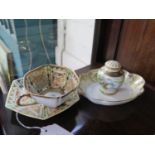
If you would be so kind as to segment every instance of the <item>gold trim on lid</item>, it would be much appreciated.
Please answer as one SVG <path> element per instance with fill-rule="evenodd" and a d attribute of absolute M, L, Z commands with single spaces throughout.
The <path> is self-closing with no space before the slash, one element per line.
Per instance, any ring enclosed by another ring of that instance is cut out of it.
<path fill-rule="evenodd" d="M 122 67 L 120 63 L 118 61 L 112 60 L 108 60 L 110 61 L 105 62 L 105 68 L 108 68 L 106 69 L 112 72 L 116 72 L 120 71 Z"/>

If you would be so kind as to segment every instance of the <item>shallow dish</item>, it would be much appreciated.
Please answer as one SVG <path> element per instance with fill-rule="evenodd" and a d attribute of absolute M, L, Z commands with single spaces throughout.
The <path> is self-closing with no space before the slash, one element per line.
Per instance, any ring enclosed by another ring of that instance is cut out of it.
<path fill-rule="evenodd" d="M 42 120 L 45 120 L 58 114 L 66 110 L 72 106 L 79 100 L 79 96 L 78 95 L 77 90 L 75 90 L 71 93 L 68 95 L 68 99 L 62 104 L 59 106 L 55 108 L 53 108 L 46 106 L 42 104 L 37 104 L 35 100 L 31 98 L 26 96 L 21 99 L 21 104 L 24 105 L 28 105 L 26 106 L 20 106 L 16 104 L 17 100 L 21 95 L 25 93 L 25 90 L 23 84 L 23 78 L 21 78 L 13 81 L 6 99 L 5 107 L 16 112 L 26 116 Z"/>
<path fill-rule="evenodd" d="M 60 105 L 67 100 L 69 94 L 76 90 L 79 84 L 79 79 L 75 72 L 68 68 L 60 66 L 49 64 L 51 65 L 44 65 L 32 70 L 25 74 L 24 79 L 24 86 L 26 94 L 23 95 L 19 97 L 18 101 L 17 99 L 17 104 L 22 106 L 22 105 L 20 101 L 24 96 L 27 96 L 33 98 L 38 103 L 43 104 L 50 107 L 56 107 Z"/>
<path fill-rule="evenodd" d="M 100 91 L 101 87 L 97 79 L 97 73 L 98 69 L 97 69 L 86 72 L 80 75 L 80 80 L 79 93 L 86 97 L 87 98 L 94 103 L 104 105 L 117 105 L 129 102 L 133 100 L 143 93 L 144 91 L 144 87 L 145 81 L 141 76 L 137 74 L 133 74 L 128 72 L 124 70 L 125 74 L 125 78 L 124 82 L 119 90 L 116 94 L 112 95 L 108 95 L 104 94 Z"/>

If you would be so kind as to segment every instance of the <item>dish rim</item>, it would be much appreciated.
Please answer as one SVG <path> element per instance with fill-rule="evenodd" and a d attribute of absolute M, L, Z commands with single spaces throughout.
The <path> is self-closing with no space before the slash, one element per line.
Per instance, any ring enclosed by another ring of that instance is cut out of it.
<path fill-rule="evenodd" d="M 118 103 L 130 101 L 137 98 L 139 96 L 144 92 L 144 88 L 145 84 L 146 83 L 144 78 L 140 75 L 135 73 L 128 72 L 128 71 L 124 69 L 125 70 L 123 70 L 126 75 L 129 74 L 131 74 L 138 77 L 141 81 L 142 79 L 142 83 L 143 83 L 141 87 L 141 92 L 140 92 L 132 97 L 132 98 L 127 99 L 123 100 L 115 101 L 109 101 L 100 99 L 96 99 L 85 94 L 84 90 L 81 88 L 81 85 L 79 85 L 79 94 L 80 94 L 91 100 L 92 99 L 93 101 L 97 101 L 97 100 L 101 102 L 114 103 Z M 83 73 L 79 76 L 80 82 L 81 82 L 82 77 L 85 76 L 91 72 L 96 72 L 98 71 L 98 67 L 97 69 L 92 69 L 88 71 Z M 91 79 L 90 75 L 89 77 L 88 75 L 89 79 Z M 86 79 L 83 79 L 84 82 Z"/>

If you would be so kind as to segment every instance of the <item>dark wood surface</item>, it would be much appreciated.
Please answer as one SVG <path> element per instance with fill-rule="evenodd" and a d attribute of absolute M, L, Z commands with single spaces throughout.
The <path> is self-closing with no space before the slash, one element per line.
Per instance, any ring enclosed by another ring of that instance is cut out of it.
<path fill-rule="evenodd" d="M 91 63 L 92 65 L 96 64 L 98 51 L 99 49 L 100 40 L 101 30 L 101 26 L 102 20 L 96 19 L 95 22 L 94 36 L 93 39 L 93 45 L 91 59 Z"/>
<path fill-rule="evenodd" d="M 104 37 L 105 41 L 103 39 L 104 47 L 103 51 L 106 51 L 104 55 L 103 55 L 105 60 L 114 59 L 115 59 L 115 51 L 117 50 L 118 42 L 119 44 L 119 39 L 118 39 L 120 34 L 121 28 L 123 21 L 124 20 L 117 19 L 115 20 L 107 20 L 103 22 L 106 22 L 106 28 L 105 32 L 106 30 L 105 39 Z"/>
<path fill-rule="evenodd" d="M 94 38 L 95 40 L 96 38 L 96 43 L 94 40 L 94 45 L 95 53 L 92 54 L 96 56 L 94 57 L 96 58 L 92 57 L 93 62 L 102 63 L 107 60 L 111 59 L 115 59 L 115 54 L 118 46 L 120 33 L 122 26 L 123 20 L 119 19 L 114 19 L 116 20 L 110 19 L 105 19 L 103 20 L 99 20 L 97 24 L 100 26 L 96 26 L 96 29 L 97 33 Z M 97 53 L 96 51 L 97 49 Z M 93 51 L 94 53 L 94 50 Z"/>
<path fill-rule="evenodd" d="M 141 75 L 149 82 L 155 85 L 155 71 L 154 73 L 155 65 L 155 20 L 124 20 L 119 41 L 119 47 L 118 45 L 117 55 L 116 59 L 127 69 L 132 72 L 135 72 Z"/>
<path fill-rule="evenodd" d="M 97 50 L 94 61 L 102 63 L 106 61 L 106 60 L 113 59 L 117 60 L 122 64 L 124 68 L 131 72 L 137 73 L 143 76 L 147 82 L 151 84 L 155 89 L 155 71 L 154 73 L 155 64 L 155 19 L 150 20 L 142 19 L 122 19 L 124 20 L 118 19 L 103 19 L 105 20 L 100 20 L 100 27 L 98 28 L 99 34 L 100 35 L 96 35 L 96 39 L 98 36 L 98 41 L 96 45 L 94 41 L 94 46 Z"/>
<path fill-rule="evenodd" d="M 155 134 L 155 90 L 151 86 L 147 85 L 145 88 L 145 92 L 135 100 L 129 103 L 123 105 L 115 106 L 105 106 L 99 105 L 92 103 L 87 99 L 81 96 L 80 97 L 80 101 L 70 108 L 62 113 L 47 120 L 43 121 L 38 120 L 23 116 L 24 115 L 19 115 L 20 120 L 25 124 L 29 126 L 40 126 L 40 127 L 56 123 L 68 130 L 74 134 L 79 135 L 89 135 L 87 134 L 96 135 L 118 135 L 145 134 L 149 135 L 151 134 Z M 10 110 L 6 109 L 3 101 L 3 105 L 1 111 L 1 121 L 6 133 L 6 134 L 17 135 L 38 134 L 41 132 L 38 130 L 29 130 L 22 127 L 17 122 L 15 117 L 15 113 Z M 92 68 L 90 66 L 85 68 L 82 72 Z M 2 96 L 0 98 L 2 101 Z"/>

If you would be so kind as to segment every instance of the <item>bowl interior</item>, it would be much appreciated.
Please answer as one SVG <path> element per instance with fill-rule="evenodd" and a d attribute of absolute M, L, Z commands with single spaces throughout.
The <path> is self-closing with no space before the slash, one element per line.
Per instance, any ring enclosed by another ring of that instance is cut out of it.
<path fill-rule="evenodd" d="M 25 89 L 34 94 L 40 95 L 51 96 L 56 96 L 56 97 L 67 94 L 69 92 L 77 87 L 79 82 L 78 78 L 74 72 L 67 68 L 53 65 L 46 65 L 37 68 L 29 72 L 25 75 L 24 81 Z"/>

